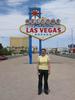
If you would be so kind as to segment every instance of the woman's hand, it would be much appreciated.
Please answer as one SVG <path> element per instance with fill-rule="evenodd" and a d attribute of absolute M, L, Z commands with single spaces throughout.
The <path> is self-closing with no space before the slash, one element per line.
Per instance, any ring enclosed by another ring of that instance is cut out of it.
<path fill-rule="evenodd" d="M 40 75 L 39 71 L 37 69 L 37 75 Z"/>
<path fill-rule="evenodd" d="M 50 75 L 50 70 L 48 70 L 48 75 Z"/>

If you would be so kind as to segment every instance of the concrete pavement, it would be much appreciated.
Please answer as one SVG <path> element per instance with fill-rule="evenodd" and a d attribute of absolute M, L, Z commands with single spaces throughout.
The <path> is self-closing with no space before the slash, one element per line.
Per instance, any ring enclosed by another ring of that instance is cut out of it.
<path fill-rule="evenodd" d="M 38 80 L 36 68 L 37 55 L 34 55 L 33 59 L 34 63 L 35 64 L 29 65 L 28 62 L 28 58 L 27 56 L 11 59 L 4 61 L 0 62 L 0 100 L 75 100 L 75 59 L 68 58 L 56 56 L 54 55 L 50 55 L 51 63 L 51 75 L 49 77 L 49 85 L 51 92 L 50 91 L 49 95 L 45 95 L 43 92 L 42 95 L 38 96 L 37 93 L 37 84 Z"/>

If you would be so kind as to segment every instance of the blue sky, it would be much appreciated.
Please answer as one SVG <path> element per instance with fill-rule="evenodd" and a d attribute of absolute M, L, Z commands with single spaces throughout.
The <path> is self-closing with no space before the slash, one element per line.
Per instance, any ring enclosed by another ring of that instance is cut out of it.
<path fill-rule="evenodd" d="M 55 37 L 42 42 L 43 47 L 62 47 L 66 46 L 65 47 L 69 44 L 72 43 L 72 32 L 73 34 L 73 41 L 75 44 L 75 0 L 0 0 L 0 43 L 1 41 L 5 47 L 6 46 L 9 45 L 9 38 L 7 38 L 8 37 L 12 37 L 10 36 L 16 37 L 14 36 L 18 37 L 27 36 L 23 34 L 19 31 L 20 24 L 24 24 L 26 18 L 28 18 L 28 8 L 31 7 L 35 6 L 36 4 L 39 8 L 40 6 L 42 10 L 42 16 L 44 16 L 50 18 L 59 18 L 61 19 L 61 23 L 65 25 L 67 30 L 66 31 L 65 33 L 59 36 L 57 36 Z M 38 44 L 38 40 L 33 38 L 33 45 L 37 45 Z M 2 37 L 6 37 L 6 38 L 1 38 Z"/>

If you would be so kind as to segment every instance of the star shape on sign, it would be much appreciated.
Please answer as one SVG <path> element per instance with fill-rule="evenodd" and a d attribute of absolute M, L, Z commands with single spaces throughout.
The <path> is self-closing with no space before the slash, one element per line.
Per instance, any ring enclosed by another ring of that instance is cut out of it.
<path fill-rule="evenodd" d="M 32 13 L 33 16 L 38 16 L 39 12 L 38 10 L 33 10 Z"/>

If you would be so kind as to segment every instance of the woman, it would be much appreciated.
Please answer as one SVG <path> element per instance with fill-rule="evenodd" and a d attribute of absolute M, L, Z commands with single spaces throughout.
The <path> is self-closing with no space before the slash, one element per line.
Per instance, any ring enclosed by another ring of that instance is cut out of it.
<path fill-rule="evenodd" d="M 41 54 L 38 58 L 38 64 L 37 68 L 38 72 L 38 94 L 39 96 L 42 92 L 42 80 L 44 76 L 44 90 L 45 94 L 48 94 L 49 93 L 48 82 L 48 76 L 50 73 L 50 63 L 49 58 L 46 53 L 46 49 L 42 49 L 42 53 Z"/>

